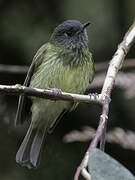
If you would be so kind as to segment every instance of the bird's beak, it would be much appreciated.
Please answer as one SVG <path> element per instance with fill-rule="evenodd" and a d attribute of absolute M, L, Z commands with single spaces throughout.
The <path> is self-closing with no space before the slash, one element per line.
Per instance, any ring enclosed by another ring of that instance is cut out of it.
<path fill-rule="evenodd" d="M 87 22 L 83 24 L 82 31 L 88 26 L 92 23 L 89 22 Z"/>
<path fill-rule="evenodd" d="M 87 22 L 83 24 L 82 27 L 77 33 L 78 34 L 84 31 L 85 28 L 91 24 L 90 22 Z"/>

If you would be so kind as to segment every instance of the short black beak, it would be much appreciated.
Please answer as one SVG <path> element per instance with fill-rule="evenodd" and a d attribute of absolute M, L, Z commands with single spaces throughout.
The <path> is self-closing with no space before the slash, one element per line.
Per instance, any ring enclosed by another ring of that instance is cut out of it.
<path fill-rule="evenodd" d="M 91 23 L 89 21 L 83 24 L 82 32 L 87 26 L 89 26 Z"/>
<path fill-rule="evenodd" d="M 87 22 L 83 24 L 81 28 L 77 33 L 78 34 L 84 31 L 85 28 L 91 24 L 90 22 Z"/>

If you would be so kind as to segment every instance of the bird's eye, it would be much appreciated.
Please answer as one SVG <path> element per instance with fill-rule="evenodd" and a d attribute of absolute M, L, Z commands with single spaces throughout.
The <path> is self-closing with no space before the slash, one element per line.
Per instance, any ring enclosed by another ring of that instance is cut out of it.
<path fill-rule="evenodd" d="M 68 37 L 69 37 L 73 35 L 73 32 L 69 31 L 68 31 L 63 34 Z"/>

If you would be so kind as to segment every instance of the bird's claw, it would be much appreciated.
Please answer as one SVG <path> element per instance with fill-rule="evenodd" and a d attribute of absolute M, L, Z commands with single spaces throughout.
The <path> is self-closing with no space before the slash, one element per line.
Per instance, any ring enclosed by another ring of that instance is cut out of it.
<path fill-rule="evenodd" d="M 61 89 L 53 88 L 51 88 L 51 89 L 55 95 L 60 95 L 62 93 Z"/>
<path fill-rule="evenodd" d="M 97 93 L 89 93 L 91 94 L 87 94 L 89 95 L 91 99 L 96 100 L 100 99 L 99 98 L 99 94 Z"/>

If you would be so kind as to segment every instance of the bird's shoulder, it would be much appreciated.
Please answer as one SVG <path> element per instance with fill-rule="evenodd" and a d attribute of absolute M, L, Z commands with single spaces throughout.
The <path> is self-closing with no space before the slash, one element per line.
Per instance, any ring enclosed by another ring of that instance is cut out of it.
<path fill-rule="evenodd" d="M 50 49 L 51 44 L 50 43 L 46 43 L 42 45 L 36 53 L 33 59 L 34 65 L 37 66 L 41 64 L 44 56 L 45 56 L 48 49 Z"/>

